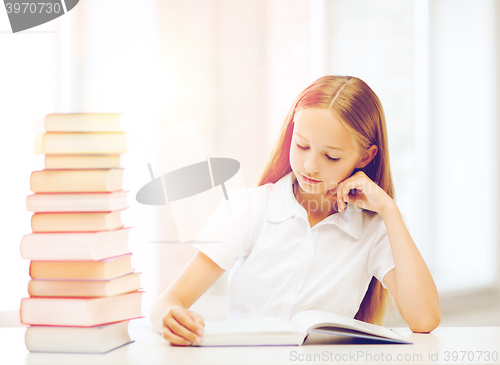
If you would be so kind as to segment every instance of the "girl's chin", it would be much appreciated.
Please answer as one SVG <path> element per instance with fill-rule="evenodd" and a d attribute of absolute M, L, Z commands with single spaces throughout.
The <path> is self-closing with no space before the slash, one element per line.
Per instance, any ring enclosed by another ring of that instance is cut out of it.
<path fill-rule="evenodd" d="M 300 188 L 307 193 L 312 194 L 322 194 L 326 193 L 325 187 L 321 185 L 323 184 L 312 185 L 309 185 L 304 183 L 300 183 L 299 181 Z"/>
<path fill-rule="evenodd" d="M 302 191 L 308 194 L 319 194 L 323 195 L 328 194 L 329 198 L 333 200 L 337 200 L 337 196 L 335 193 L 327 193 L 331 190 L 335 189 L 333 188 L 329 189 L 325 189 L 325 187 L 323 186 L 310 185 L 299 182 L 299 185 Z"/>

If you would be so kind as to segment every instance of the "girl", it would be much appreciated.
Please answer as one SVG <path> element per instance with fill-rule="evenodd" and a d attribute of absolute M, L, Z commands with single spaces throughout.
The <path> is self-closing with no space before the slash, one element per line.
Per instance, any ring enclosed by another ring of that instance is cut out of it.
<path fill-rule="evenodd" d="M 437 291 L 430 273 L 410 235 L 395 201 L 390 171 L 385 118 L 381 103 L 369 86 L 358 78 L 346 76 L 325 76 L 315 81 L 298 96 L 285 121 L 278 141 L 257 187 L 230 196 L 229 204 L 246 208 L 221 244 L 204 244 L 195 242 L 194 246 L 198 251 L 176 280 L 166 289 L 152 306 L 150 316 L 155 329 L 172 345 L 188 345 L 201 342 L 204 325 L 202 316 L 188 309 L 226 270 L 230 270 L 228 281 L 228 317 L 277 316 L 290 317 L 303 310 L 316 309 L 331 311 L 370 323 L 381 324 L 389 298 L 389 290 L 402 317 L 413 332 L 430 332 L 438 326 L 441 316 Z M 223 216 L 221 205 L 210 219 Z"/>

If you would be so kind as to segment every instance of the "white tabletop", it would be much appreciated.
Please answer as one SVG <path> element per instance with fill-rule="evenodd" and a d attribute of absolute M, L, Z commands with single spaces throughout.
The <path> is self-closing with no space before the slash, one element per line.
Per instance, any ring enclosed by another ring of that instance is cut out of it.
<path fill-rule="evenodd" d="M 391 363 L 401 364 L 500 364 L 500 327 L 439 327 L 430 334 L 414 334 L 407 328 L 394 328 L 395 331 L 411 340 L 414 345 L 330 345 L 235 347 L 172 347 L 157 333 L 153 330 L 146 319 L 132 321 L 129 331 L 134 343 L 102 355 L 38 353 L 29 353 L 24 344 L 24 336 L 25 328 L 0 328 L 0 364 L 12 365 L 23 364 L 153 364 L 307 364 L 319 363 L 330 364 L 336 363 L 377 364 Z"/>

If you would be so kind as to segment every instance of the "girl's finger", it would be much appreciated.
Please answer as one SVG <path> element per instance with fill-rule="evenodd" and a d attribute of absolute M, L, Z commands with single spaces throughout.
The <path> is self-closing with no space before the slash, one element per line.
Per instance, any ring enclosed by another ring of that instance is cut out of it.
<path fill-rule="evenodd" d="M 185 346 L 191 345 L 191 341 L 189 341 L 184 338 L 173 333 L 168 327 L 164 325 L 162 328 L 161 332 L 163 337 L 171 344 Z"/>
<path fill-rule="evenodd" d="M 200 328 L 200 327 L 193 319 L 189 310 L 188 310 L 180 308 L 178 310 L 172 311 L 172 317 L 180 324 L 193 332 L 197 332 Z"/>
<path fill-rule="evenodd" d="M 366 207 L 366 199 L 364 196 L 360 196 L 360 194 L 356 194 L 355 196 L 349 196 L 349 198 L 348 202 L 354 206 L 365 209 Z"/>
<path fill-rule="evenodd" d="M 348 195 L 350 191 L 351 190 L 355 190 L 353 189 L 364 191 L 365 189 L 365 181 L 362 180 L 364 179 L 354 179 L 342 185 L 342 196 L 347 199 L 348 199 Z"/>
<path fill-rule="evenodd" d="M 201 342 L 201 338 L 195 333 L 191 331 L 187 328 L 178 322 L 178 321 L 171 317 L 169 317 L 166 322 L 166 327 L 168 327 L 169 328 L 171 332 L 178 336 L 183 337 L 185 341 L 189 341 L 190 343 L 195 342 L 198 344 L 202 343 Z"/>
<path fill-rule="evenodd" d="M 337 208 L 340 213 L 342 210 L 342 203 L 343 205 L 342 199 L 341 188 L 339 185 L 339 188 L 337 190 Z"/>
<path fill-rule="evenodd" d="M 194 311 L 188 310 L 189 315 L 190 314 L 194 321 L 197 325 L 198 326 L 196 331 L 200 337 L 203 333 L 205 324 L 204 323 L 203 317 L 198 313 Z"/>
<path fill-rule="evenodd" d="M 339 209 L 339 211 L 341 211 L 346 208 L 345 202 L 348 202 L 349 198 L 348 194 L 350 190 L 355 188 L 360 187 L 359 178 L 360 177 L 356 177 L 352 176 L 351 177 L 345 180 L 341 183 L 339 185 L 337 193 L 337 197 Z"/>

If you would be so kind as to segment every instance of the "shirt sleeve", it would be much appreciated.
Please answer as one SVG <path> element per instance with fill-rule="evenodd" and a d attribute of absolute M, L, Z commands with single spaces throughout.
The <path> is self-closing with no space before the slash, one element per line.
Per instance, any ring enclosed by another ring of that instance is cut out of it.
<path fill-rule="evenodd" d="M 219 266 L 225 270 L 231 269 L 238 258 L 249 254 L 255 223 L 255 212 L 253 208 L 255 204 L 252 200 L 247 189 L 235 189 L 228 193 L 229 200 L 223 198 L 195 240 L 193 247 L 206 255 L 211 259 Z"/>
<path fill-rule="evenodd" d="M 395 268 L 394 260 L 386 228 L 385 223 L 381 220 L 377 236 L 378 237 L 371 248 L 370 254 L 368 262 L 369 272 L 381 282 L 384 288 L 388 289 L 383 280 L 384 276 L 392 269 Z M 406 218 L 404 214 L 402 214 L 403 221 L 407 227 Z"/>
<path fill-rule="evenodd" d="M 375 235 L 375 240 L 371 248 L 368 263 L 369 274 L 375 277 L 382 284 L 385 289 L 388 289 L 383 280 L 384 276 L 393 268 L 395 267 L 394 261 L 386 228 L 383 220 L 380 220 L 379 226 Z"/>

